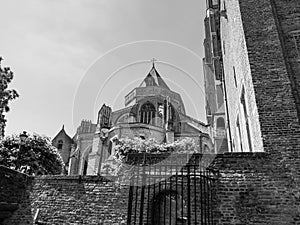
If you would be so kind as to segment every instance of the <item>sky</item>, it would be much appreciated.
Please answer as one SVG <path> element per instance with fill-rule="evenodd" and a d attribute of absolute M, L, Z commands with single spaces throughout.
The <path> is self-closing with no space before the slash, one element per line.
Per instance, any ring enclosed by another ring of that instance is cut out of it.
<path fill-rule="evenodd" d="M 20 96 L 17 100 L 10 103 L 11 110 L 6 116 L 7 120 L 6 135 L 17 134 L 23 131 L 54 137 L 64 124 L 68 135 L 73 136 L 82 118 L 95 122 L 97 113 L 103 103 L 110 105 L 114 110 L 122 108 L 124 104 L 124 95 L 140 84 L 151 68 L 151 59 L 156 58 L 155 67 L 172 90 L 181 94 L 188 114 L 200 120 L 205 122 L 202 59 L 204 54 L 203 45 L 204 35 L 203 20 L 205 16 L 205 0 L 195 0 L 184 1 L 180 0 L 129 0 L 125 1 L 117 0 L 9 0 L 1 2 L 0 26 L 2 31 L 0 37 L 0 54 L 4 59 L 1 66 L 9 66 L 14 73 L 14 79 L 9 87 L 17 90 Z"/>

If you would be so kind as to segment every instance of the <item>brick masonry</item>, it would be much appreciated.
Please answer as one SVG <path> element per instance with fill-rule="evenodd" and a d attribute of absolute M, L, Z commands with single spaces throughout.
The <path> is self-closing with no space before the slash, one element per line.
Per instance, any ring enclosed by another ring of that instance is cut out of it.
<path fill-rule="evenodd" d="M 31 191 L 31 185 L 33 179 L 24 174 L 19 173 L 15 171 L 8 169 L 5 167 L 0 166 L 0 224 L 6 225 L 15 224 L 32 224 L 31 203 L 30 197 Z"/>
<path fill-rule="evenodd" d="M 300 48 L 297 49 L 295 41 L 294 36 L 297 32 L 300 36 L 300 6 L 299 1 L 295 0 L 288 1 L 280 0 L 272 0 L 271 3 L 272 3 L 273 13 L 276 19 L 276 23 L 278 30 L 286 66 L 287 70 L 291 83 L 292 91 L 295 98 L 296 106 L 297 104 L 298 115 L 300 115 L 300 91 L 299 87 L 300 83 Z"/>
<path fill-rule="evenodd" d="M 215 190 L 215 209 L 214 216 L 216 224 L 266 224 L 279 225 L 288 224 L 300 224 L 300 211 L 299 168 L 300 164 L 299 159 L 294 160 L 294 164 L 278 163 L 275 155 L 264 153 L 226 153 L 216 159 L 214 165 L 219 172 L 219 177 L 216 183 Z"/>
<path fill-rule="evenodd" d="M 101 177 L 89 176 L 85 177 L 73 176 L 46 176 L 31 178 L 27 176 L 5 168 L 1 166 L 0 171 L 1 178 L 0 179 L 1 188 L 0 203 L 18 203 L 18 209 L 12 212 L 12 216 L 4 220 L 1 224 L 5 225 L 22 224 L 33 224 L 34 220 L 34 216 L 39 208 L 39 213 L 36 222 L 38 221 L 44 224 L 126 224 L 127 209 L 128 201 L 128 187 L 120 185 L 116 182 Z M 0 214 L 8 212 L 0 208 Z"/>
<path fill-rule="evenodd" d="M 32 210 L 40 209 L 40 213 L 39 220 L 53 224 L 125 224 L 126 222 L 127 207 L 128 201 L 128 190 L 126 186 L 122 186 L 112 181 L 99 177 L 88 176 L 83 178 L 78 177 L 65 177 L 42 177 L 35 179 L 33 186 L 31 197 L 33 202 L 32 206 Z"/>

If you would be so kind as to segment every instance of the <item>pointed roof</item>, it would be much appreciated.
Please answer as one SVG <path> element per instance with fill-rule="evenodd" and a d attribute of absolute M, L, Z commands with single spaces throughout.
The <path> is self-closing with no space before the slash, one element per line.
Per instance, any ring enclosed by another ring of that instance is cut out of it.
<path fill-rule="evenodd" d="M 140 87 L 155 86 L 161 87 L 166 89 L 170 90 L 170 89 L 166 83 L 159 74 L 155 67 L 155 66 L 154 62 L 150 71 L 141 84 Z"/>
<path fill-rule="evenodd" d="M 62 137 L 62 136 L 67 138 L 72 141 L 72 139 L 66 132 L 64 128 L 64 124 L 62 127 L 62 128 L 52 140 L 52 143 L 56 138 L 61 137 Z"/>

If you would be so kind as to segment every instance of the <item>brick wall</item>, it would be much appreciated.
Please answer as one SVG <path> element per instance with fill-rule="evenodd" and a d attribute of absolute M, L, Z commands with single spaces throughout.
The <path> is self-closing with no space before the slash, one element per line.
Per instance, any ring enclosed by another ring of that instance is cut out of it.
<path fill-rule="evenodd" d="M 31 190 L 30 187 L 33 179 L 24 174 L 19 173 L 2 166 L 0 166 L 0 224 L 6 225 L 17 224 L 32 224 L 33 217 L 31 213 L 31 209 L 30 194 Z M 19 222 L 22 221 L 22 223 Z"/>
<path fill-rule="evenodd" d="M 274 225 L 293 224 L 300 224 L 300 209 L 299 170 L 300 166 L 299 157 L 295 158 L 293 165 L 283 163 L 279 164 L 276 162 L 275 155 L 264 153 L 227 153 L 218 157 L 215 161 L 215 166 L 219 172 L 219 177 L 215 187 L 215 209 L 214 214 L 215 220 L 217 225 L 234 224 L 270 224 Z"/>
<path fill-rule="evenodd" d="M 31 196 L 32 202 L 32 210 L 34 211 L 40 208 L 39 220 L 51 224 L 118 224 L 125 224 L 126 220 L 128 199 L 128 189 L 126 186 L 122 186 L 112 181 L 106 180 L 105 178 L 93 176 L 82 177 L 76 176 L 44 176 L 35 179 L 33 185 Z"/>
<path fill-rule="evenodd" d="M 292 91 L 295 98 L 296 103 L 298 110 L 298 116 L 300 116 L 300 54 L 300 47 L 297 52 L 297 49 L 294 37 L 295 32 L 298 32 L 298 35 L 300 35 L 300 6 L 299 1 L 295 0 L 286 1 L 282 0 L 271 0 L 274 15 L 276 19 L 275 21 L 277 26 L 279 36 L 281 43 L 286 66 L 287 70 L 291 83 Z"/>
<path fill-rule="evenodd" d="M 215 224 L 221 225 L 230 224 L 274 224 L 300 224 L 300 167 L 299 154 L 296 150 L 292 156 L 293 160 L 289 162 L 284 158 L 282 162 L 278 162 L 278 154 L 268 153 L 225 153 L 217 156 L 211 167 L 217 171 L 217 180 L 210 186 L 213 196 L 212 206 Z M 129 189 L 127 187 L 100 177 L 92 176 L 83 177 L 75 176 L 49 176 L 37 177 L 33 180 L 26 176 L 7 169 L 1 171 L 1 202 L 18 203 L 18 208 L 9 219 L 5 220 L 3 224 L 32 224 L 34 214 L 39 208 L 39 215 L 37 220 L 48 224 L 119 224 L 126 223 Z M 156 184 L 156 194 L 159 190 L 176 190 L 186 200 L 188 181 L 179 178 L 171 183 L 169 179 L 160 184 Z M 207 191 L 201 193 L 201 182 L 192 178 L 191 183 L 191 207 L 193 211 L 194 204 L 200 204 L 201 194 L 207 195 Z M 153 197 L 151 193 L 154 186 L 146 187 L 144 202 L 145 206 L 144 213 L 152 204 Z M 137 193 L 139 200 L 141 197 L 141 188 L 139 188 Z M 176 188 L 176 183 L 183 183 Z M 137 210 L 138 214 L 140 207 L 138 203 Z M 169 207 L 164 207 L 168 213 Z M 133 203 L 136 197 L 132 197 Z M 192 222 L 195 216 L 191 210 L 193 216 Z"/>
<path fill-rule="evenodd" d="M 85 177 L 75 176 L 45 176 L 32 178 L 4 167 L 0 167 L 0 224 L 6 225 L 33 224 L 34 220 L 34 216 L 39 208 L 39 212 L 35 222 L 39 221 L 45 224 L 100 224 L 125 224 L 127 215 L 128 193 L 128 187 L 120 185 L 112 180 L 108 180 L 102 177 L 90 176 Z"/>
<path fill-rule="evenodd" d="M 276 152 L 280 154 L 288 153 L 288 149 L 293 148 L 299 148 L 299 142 L 300 136 L 299 123 L 295 101 L 293 94 L 291 83 L 286 65 L 282 47 L 280 40 L 280 34 L 276 22 L 276 15 L 273 14 L 273 8 L 270 0 L 254 1 L 256 0 L 239 0 L 243 24 L 247 47 L 252 78 L 262 134 L 264 146 L 264 151 L 269 152 Z M 288 1 L 289 3 L 285 2 L 288 4 L 294 1 Z M 287 18 L 290 15 L 286 14 Z"/>

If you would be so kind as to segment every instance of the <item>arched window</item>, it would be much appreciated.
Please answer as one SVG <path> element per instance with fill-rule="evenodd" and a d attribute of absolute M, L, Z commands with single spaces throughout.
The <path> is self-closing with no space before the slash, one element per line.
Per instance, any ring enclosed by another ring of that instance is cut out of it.
<path fill-rule="evenodd" d="M 146 124 L 150 124 L 154 125 L 155 121 L 154 119 L 155 117 L 155 112 L 156 112 L 155 108 L 153 104 L 149 102 L 146 102 L 146 103 L 142 105 L 140 112 L 140 122 Z"/>
<path fill-rule="evenodd" d="M 241 97 L 241 104 L 242 104 L 244 119 L 243 117 L 246 126 L 246 130 L 247 136 L 248 141 L 249 151 L 252 152 L 251 135 L 250 135 L 249 118 L 248 113 L 245 97 L 245 90 L 243 86 Z"/>
<path fill-rule="evenodd" d="M 225 128 L 225 123 L 223 118 L 221 117 L 217 119 L 217 128 Z"/>
<path fill-rule="evenodd" d="M 63 145 L 63 141 L 61 140 L 59 140 L 58 143 L 57 149 L 60 150 L 62 150 Z"/>

